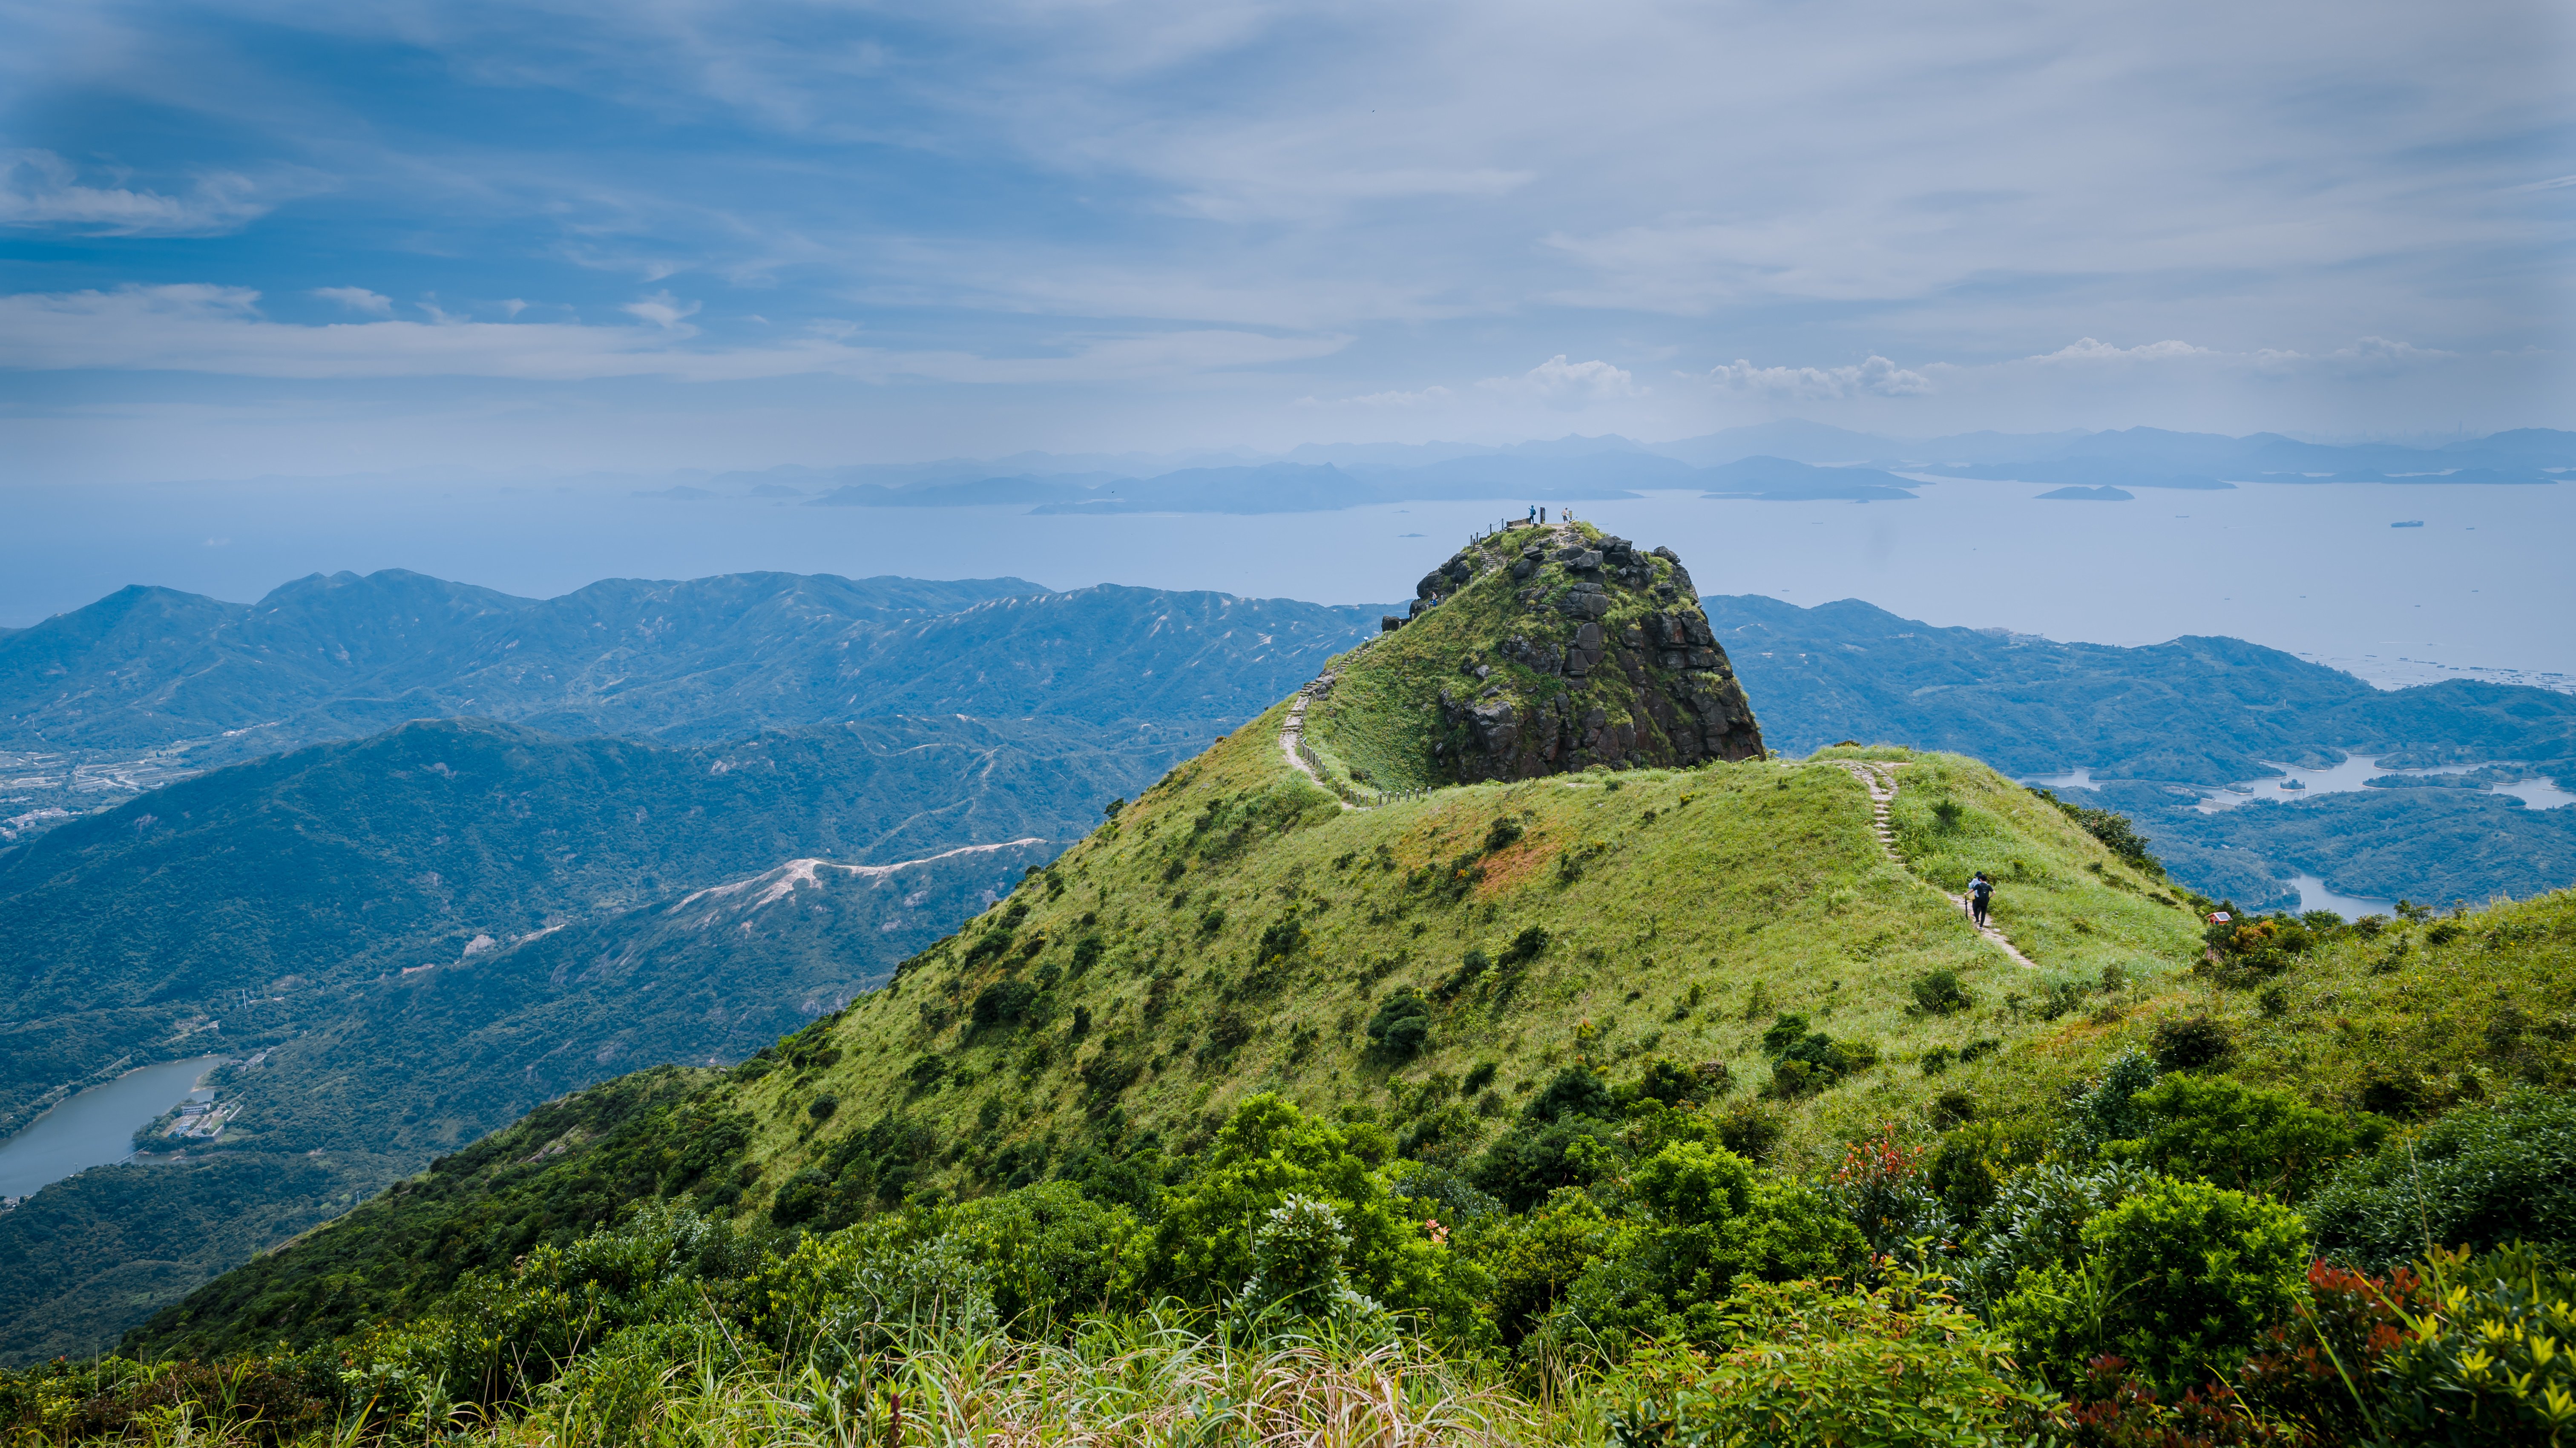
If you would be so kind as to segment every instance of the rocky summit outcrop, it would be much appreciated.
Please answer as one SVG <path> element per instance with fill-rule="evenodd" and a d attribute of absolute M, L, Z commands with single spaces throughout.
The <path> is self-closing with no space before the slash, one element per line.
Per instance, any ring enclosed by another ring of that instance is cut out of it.
<path fill-rule="evenodd" d="M 1343 660 L 1332 688 L 1317 693 L 1306 731 L 1320 753 L 1340 760 L 1354 783 L 1432 783 L 1525 778 L 1604 765 L 1613 769 L 1759 757 L 1764 747 L 1752 710 L 1701 608 L 1689 574 L 1669 547 L 1647 550 L 1579 523 L 1539 529 L 1512 529 L 1477 541 L 1422 577 L 1407 619 Z"/>

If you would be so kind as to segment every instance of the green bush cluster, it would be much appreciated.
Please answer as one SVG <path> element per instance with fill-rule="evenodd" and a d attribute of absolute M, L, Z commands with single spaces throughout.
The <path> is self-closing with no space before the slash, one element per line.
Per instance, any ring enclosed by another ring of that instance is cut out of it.
<path fill-rule="evenodd" d="M 1805 1015 L 1782 1012 L 1761 1038 L 1760 1048 L 1772 1064 L 1773 1076 L 1764 1093 L 1777 1099 L 1792 1100 L 1823 1089 L 1878 1062 L 1878 1049 L 1868 1042 L 1837 1039 L 1811 1029 Z"/>

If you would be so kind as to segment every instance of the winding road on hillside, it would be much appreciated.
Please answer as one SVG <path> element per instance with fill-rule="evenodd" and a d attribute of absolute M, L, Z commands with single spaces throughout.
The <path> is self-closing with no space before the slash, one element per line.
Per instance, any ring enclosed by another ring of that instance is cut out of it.
<path fill-rule="evenodd" d="M 1904 767 L 1902 763 L 1885 765 L 1837 759 L 1833 763 L 1847 772 L 1867 790 L 1872 806 L 1873 832 L 1886 857 L 1902 869 L 1906 864 L 1896 849 L 1889 811 L 1898 791 L 1894 770 Z M 1971 926 L 2019 965 L 2036 971 L 2037 964 L 2019 952 L 2001 931 L 1991 926 L 1976 926 L 1971 918 Z M 1967 903 L 1963 896 L 1953 895 L 1926 881 L 1928 887 L 1937 890 L 1965 919 L 1969 919 Z"/>

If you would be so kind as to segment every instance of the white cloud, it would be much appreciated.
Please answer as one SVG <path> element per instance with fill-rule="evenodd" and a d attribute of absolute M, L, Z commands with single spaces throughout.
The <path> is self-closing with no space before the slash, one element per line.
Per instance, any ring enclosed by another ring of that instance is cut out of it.
<path fill-rule="evenodd" d="M 2123 348 L 2087 336 L 2054 352 L 2031 357 L 2024 360 L 2045 364 L 2065 364 L 2163 361 L 2220 356 L 2215 350 L 2176 340 L 2167 340 Z"/>
<path fill-rule="evenodd" d="M 1384 409 L 1391 408 L 1415 408 L 1446 403 L 1456 396 L 1446 387 L 1434 385 L 1422 389 L 1409 391 L 1391 390 L 1336 399 L 1323 399 L 1311 396 L 1298 399 L 1301 406 L 1341 406 Z"/>
<path fill-rule="evenodd" d="M 1574 410 L 1605 402 L 1636 397 L 1642 394 L 1631 373 L 1602 360 L 1569 362 L 1567 354 L 1558 354 L 1518 377 L 1485 378 L 1477 386 L 1515 399 L 1537 401 L 1552 407 Z"/>
<path fill-rule="evenodd" d="M 1884 356 L 1872 354 L 1859 364 L 1832 368 L 1774 366 L 1758 367 L 1744 359 L 1714 367 L 1705 377 L 1716 387 L 1782 400 L 1837 400 L 1869 396 L 1892 397 L 1926 395 L 1937 389 L 1923 373 L 1899 367 Z"/>
<path fill-rule="evenodd" d="M 334 302 L 351 311 L 388 318 L 392 315 L 393 304 L 390 298 L 361 287 L 325 287 L 312 289 L 310 295 Z"/>
<path fill-rule="evenodd" d="M 432 322 L 389 320 L 307 326 L 276 323 L 260 315 L 256 290 L 189 284 L 68 293 L 0 295 L 0 368 L 170 370 L 281 378 L 468 376 L 548 380 L 657 375 L 685 380 L 730 380 L 824 373 L 874 380 L 903 377 L 988 384 L 1124 381 L 1293 362 L 1329 355 L 1350 344 L 1349 335 L 1283 337 L 1218 329 L 1060 338 L 1052 356 L 995 357 L 952 351 L 894 351 L 810 336 L 758 347 L 690 346 L 698 332 L 680 321 L 692 312 L 664 294 L 627 307 L 652 326 L 596 326 L 567 322 L 497 323 L 460 320 L 423 302 Z"/>
<path fill-rule="evenodd" d="M 2343 373 L 2386 373 L 2421 364 L 2457 359 L 2460 354 L 2447 350 L 2422 347 L 2377 336 L 2366 336 L 2348 345 L 2327 352 L 2314 354 L 2291 349 L 2258 349 L 2242 359 L 2262 370 L 2278 372 L 2302 368 Z"/>
<path fill-rule="evenodd" d="M 621 307 L 622 311 L 667 330 L 678 329 L 683 321 L 702 309 L 699 302 L 680 303 L 669 291 L 664 290 Z"/>
<path fill-rule="evenodd" d="M 229 171 L 197 175 L 184 197 L 119 186 L 80 185 L 78 169 L 49 150 L 0 151 L 0 225 L 63 228 L 94 236 L 212 236 L 239 230 L 271 209 L 273 202 L 257 195 L 260 189 L 250 178 Z"/>

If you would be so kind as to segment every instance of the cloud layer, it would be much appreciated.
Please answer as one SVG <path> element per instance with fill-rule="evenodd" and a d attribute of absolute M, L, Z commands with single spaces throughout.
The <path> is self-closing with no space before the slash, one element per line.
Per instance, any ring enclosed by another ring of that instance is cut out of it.
<path fill-rule="evenodd" d="M 971 388 L 1131 386 L 1126 402 L 1087 394 L 1017 415 L 1035 432 L 1075 418 L 1091 443 L 1293 442 L 1301 430 L 1632 428 L 1675 435 L 1792 410 L 1924 432 L 2045 422 L 2320 429 L 2575 421 L 2566 254 L 2576 210 L 2569 18 L 2537 0 L 2246 7 L 2198 0 L 2051 9 L 1983 0 L 1907 10 L 1840 0 L 1804 5 L 1269 5 L 1247 0 L 1018 1 L 916 13 L 753 0 L 329 7 L 289 0 L 215 0 L 181 9 L 104 0 L 0 11 L 0 234 L 28 244 L 0 273 L 0 363 L 17 370 L 568 383 L 619 377 L 691 384 L 800 376 Z M 2261 392 L 2215 389 L 2217 375 L 2266 378 Z M 616 428 L 594 405 L 564 425 Z"/>

